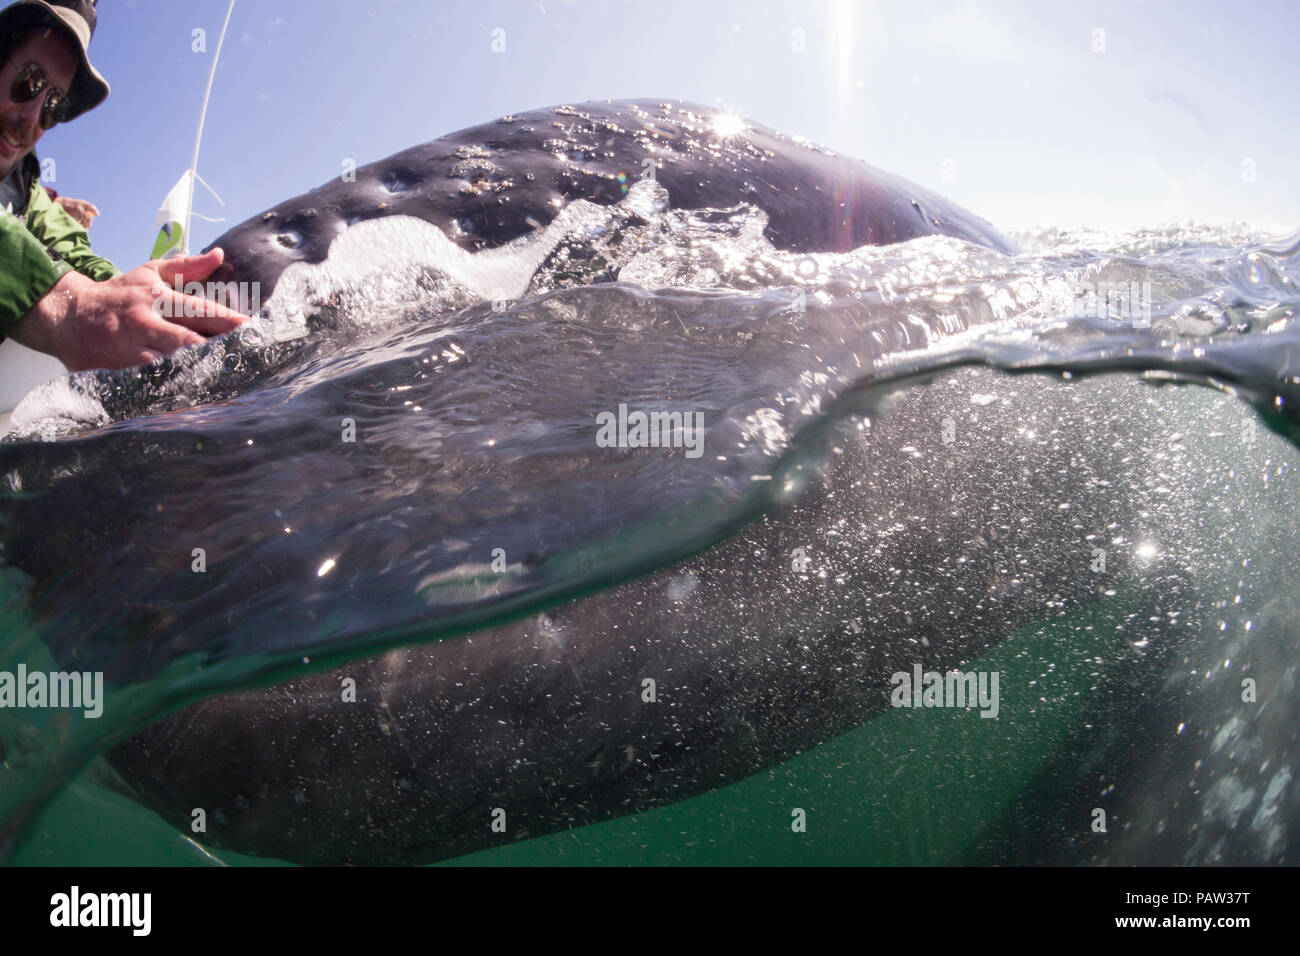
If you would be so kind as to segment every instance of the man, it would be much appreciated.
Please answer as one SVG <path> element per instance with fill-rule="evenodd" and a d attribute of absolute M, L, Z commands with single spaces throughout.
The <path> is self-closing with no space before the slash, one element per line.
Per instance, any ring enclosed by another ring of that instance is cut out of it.
<path fill-rule="evenodd" d="M 176 282 L 203 281 L 223 262 L 223 251 L 150 262 L 122 275 L 112 263 L 93 254 L 85 229 L 47 195 L 39 181 L 39 164 L 32 149 L 48 127 L 70 120 L 102 103 L 110 87 L 88 60 L 87 49 L 96 21 L 95 0 L 21 0 L 0 11 L 0 201 L 0 338 L 6 335 L 27 346 L 56 356 L 71 370 L 123 367 L 147 363 L 178 348 L 236 328 L 248 318 L 220 304 L 176 293 Z M 170 321 L 159 315 L 181 317 Z"/>

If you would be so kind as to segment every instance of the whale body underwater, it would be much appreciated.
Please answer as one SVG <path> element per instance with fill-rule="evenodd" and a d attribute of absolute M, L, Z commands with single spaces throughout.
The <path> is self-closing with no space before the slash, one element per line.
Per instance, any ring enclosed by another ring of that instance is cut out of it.
<path fill-rule="evenodd" d="M 395 649 L 290 682 L 211 697 L 159 720 L 107 753 L 108 761 L 139 800 L 187 834 L 195 807 L 206 811 L 206 845 L 309 864 L 431 862 L 673 803 L 752 776 L 890 711 L 893 674 L 966 668 L 1026 624 L 1094 602 L 1125 573 L 1099 584 L 1092 552 L 1095 535 L 1162 535 L 1161 519 L 1133 489 L 1150 488 L 1160 465 L 1119 438 L 1194 414 L 1165 391 L 1119 376 L 1072 381 L 961 368 L 870 395 L 862 410 L 819 439 L 834 451 L 774 476 L 792 489 L 779 506 L 676 562 L 467 634 Z M 320 263 L 346 228 L 376 218 L 407 215 L 434 225 L 465 253 L 489 251 L 544 227 L 575 199 L 610 207 L 625 198 L 628 180 L 651 170 L 678 209 L 722 210 L 749 203 L 767 214 L 764 235 L 776 249 L 812 255 L 944 235 L 1009 255 L 1016 247 L 985 221 L 902 179 L 750 123 L 721 135 L 719 111 L 684 103 L 621 100 L 539 110 L 464 130 L 367 166 L 249 220 L 216 240 L 228 257 L 215 280 L 260 282 L 268 291 L 295 262 Z M 1144 624 L 1178 614 L 1190 586 L 1185 567 L 1145 569 L 1122 636 L 1106 635 L 1106 647 L 1142 645 Z M 1113 834 L 1104 859 L 1146 863 L 1184 854 L 1188 846 L 1134 809 L 1125 832 Z M 1128 738 L 1115 761 L 1132 768 L 1150 756 L 1140 739 Z M 1000 720 L 1013 719 L 1023 692 L 1003 682 Z M 945 422 L 957 417 L 972 440 L 944 439 Z M 1099 799 L 1085 786 L 1077 796 L 1081 815 Z M 1158 677 L 1130 678 L 1138 693 Z"/>

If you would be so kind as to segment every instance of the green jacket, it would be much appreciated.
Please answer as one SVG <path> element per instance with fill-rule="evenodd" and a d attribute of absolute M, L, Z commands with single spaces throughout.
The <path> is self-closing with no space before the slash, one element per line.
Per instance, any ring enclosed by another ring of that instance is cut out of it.
<path fill-rule="evenodd" d="M 40 183 L 39 164 L 33 152 L 23 158 L 22 174 L 28 185 L 28 200 L 25 215 L 14 215 L 0 208 L 0 341 L 11 331 L 14 325 L 68 272 L 75 270 L 97 281 L 103 281 L 121 274 L 113 263 L 92 253 L 87 231 L 59 205 L 51 200 Z"/>

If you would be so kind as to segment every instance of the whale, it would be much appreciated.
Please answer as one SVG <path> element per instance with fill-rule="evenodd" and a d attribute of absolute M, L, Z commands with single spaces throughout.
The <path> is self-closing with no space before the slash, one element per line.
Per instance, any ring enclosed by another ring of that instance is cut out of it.
<path fill-rule="evenodd" d="M 209 697 L 159 719 L 107 752 L 107 763 L 135 798 L 186 834 L 199 807 L 206 825 L 193 836 L 210 847 L 312 865 L 429 863 L 666 806 L 741 781 L 899 708 L 898 675 L 967 669 L 1023 627 L 1122 593 L 1132 602 L 1123 632 L 1092 635 L 1098 654 L 1168 654 L 1143 638 L 1189 600 L 1189 572 L 1176 562 L 1153 568 L 1097 568 L 1097 541 L 1175 535 L 1133 490 L 1164 482 L 1160 460 L 1105 436 L 1141 434 L 1154 421 L 1191 415 L 1167 392 L 1115 375 L 1075 381 L 1016 375 L 958 362 L 922 383 L 907 377 L 846 396 L 829 424 L 770 478 L 785 489 L 775 506 L 675 561 L 464 633 L 362 656 L 323 672 Z M 227 253 L 218 280 L 259 282 L 268 293 L 291 268 L 326 262 L 332 245 L 355 226 L 399 215 L 425 221 L 469 254 L 495 250 L 545 227 L 576 200 L 611 207 L 625 198 L 630 178 L 653 177 L 677 208 L 718 211 L 749 204 L 766 214 L 765 237 L 775 248 L 807 256 L 944 236 L 1009 256 L 1017 247 L 983 219 L 895 175 L 704 106 L 637 99 L 567 105 L 503 117 L 361 167 L 247 220 L 215 241 Z M 1001 720 L 1032 713 L 1029 688 L 1002 685 Z M 57 577 L 37 552 L 10 547 L 11 559 L 47 582 Z M 270 616 L 266 641 L 275 646 L 278 618 Z M 1211 441 L 1189 429 L 1188 444 Z"/>
<path fill-rule="evenodd" d="M 391 651 L 317 676 L 206 700 L 155 724 L 111 752 L 108 759 L 146 804 L 185 831 L 197 806 L 206 809 L 209 845 L 309 864 L 376 864 L 430 862 L 669 803 L 743 779 L 887 711 L 894 673 L 962 667 L 1053 605 L 1074 606 L 1096 595 L 1088 544 L 1076 526 L 1103 527 L 1137 517 L 1116 507 L 1099 478 L 1141 481 L 1147 476 L 1100 455 L 1080 474 L 1067 440 L 1089 445 L 1088 427 L 1079 423 L 1053 451 L 991 463 L 975 442 L 950 458 L 919 461 L 899 451 L 936 438 L 947 414 L 1000 386 L 987 371 L 904 396 L 905 413 L 877 422 L 870 441 L 845 439 L 845 451 L 796 504 L 700 555 L 621 586 L 465 637 Z M 1026 506 L 1021 467 L 1041 476 L 1071 472 L 1079 478 L 1067 513 L 1054 495 L 1040 495 Z M 844 520 L 894 532 L 864 553 L 832 548 Z M 1146 407 L 1132 391 L 1085 384 L 1101 404 L 1137 425 Z M 1064 385 L 1040 381 L 1025 389 L 1046 426 L 1053 414 L 1073 406 Z M 1061 542 L 1032 571 L 1017 567 L 1038 541 Z M 1147 594 L 1142 619 L 1177 609 L 1175 600 Z M 953 502 L 953 474 L 977 475 Z M 342 702 L 348 680 L 357 688 L 354 702 Z"/>
<path fill-rule="evenodd" d="M 580 198 L 607 207 L 626 195 L 628 182 L 650 175 L 670 192 L 675 209 L 726 209 L 744 201 L 759 205 L 769 218 L 763 234 L 778 249 L 796 252 L 844 252 L 866 245 L 885 245 L 925 236 L 953 236 L 1007 253 L 1016 245 L 986 221 L 937 194 L 863 162 L 747 121 L 736 130 L 737 118 L 720 110 L 683 102 L 634 100 L 562 106 L 502 117 L 495 122 L 458 131 L 363 167 L 347 168 L 331 182 L 252 217 L 214 241 L 228 256 L 214 280 L 260 280 L 268 297 L 283 269 L 296 262 L 322 262 L 341 228 L 379 217 L 412 216 L 431 223 L 463 250 L 474 252 L 500 247 L 552 221 L 567 204 Z"/>

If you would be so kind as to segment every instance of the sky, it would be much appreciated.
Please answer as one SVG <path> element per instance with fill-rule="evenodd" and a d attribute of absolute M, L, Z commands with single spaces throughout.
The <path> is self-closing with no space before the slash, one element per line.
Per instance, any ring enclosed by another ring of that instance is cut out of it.
<path fill-rule="evenodd" d="M 348 159 L 363 164 L 456 130 L 529 109 L 607 98 L 676 98 L 723 107 L 782 132 L 801 135 L 936 190 L 1007 230 L 1046 225 L 1118 228 L 1183 221 L 1240 222 L 1278 233 L 1300 228 L 1300 124 L 1295 121 L 1300 62 L 1294 51 L 1300 8 L 1296 2 L 1069 3 L 657 0 L 466 0 L 237 0 L 216 75 L 198 169 L 227 205 L 199 190 L 194 209 L 229 221 L 193 225 L 196 250 L 239 222 L 339 175 Z M 156 232 L 151 225 L 162 198 L 189 164 L 202 95 L 229 0 L 101 0 L 91 58 L 113 86 L 105 105 L 46 134 L 36 152 L 52 159 L 56 190 L 93 201 L 103 213 L 89 233 L 96 250 L 126 270 L 146 260 Z"/>

